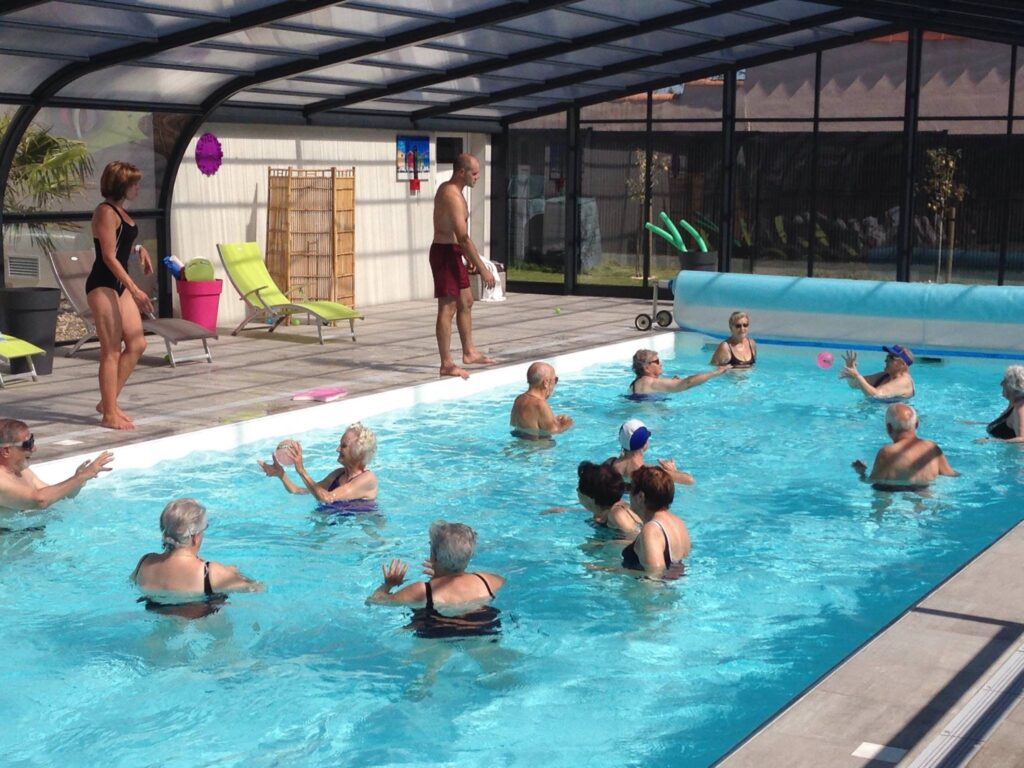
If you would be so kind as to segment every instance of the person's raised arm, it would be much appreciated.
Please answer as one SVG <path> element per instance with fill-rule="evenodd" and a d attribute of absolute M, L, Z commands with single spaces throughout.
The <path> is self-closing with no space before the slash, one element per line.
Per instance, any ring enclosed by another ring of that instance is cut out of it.
<path fill-rule="evenodd" d="M 399 559 L 393 559 L 388 565 L 382 565 L 383 582 L 366 600 L 366 604 L 385 604 L 392 603 L 405 604 L 423 602 L 425 598 L 425 587 L 421 581 L 408 586 L 394 593 L 390 591 L 402 584 L 408 571 L 408 565 Z"/>
<path fill-rule="evenodd" d="M 670 459 L 658 459 L 658 464 L 668 472 L 674 482 L 678 484 L 691 485 L 695 485 L 695 478 L 689 473 L 678 469 L 674 460 Z"/>
<path fill-rule="evenodd" d="M 667 381 L 670 383 L 670 391 L 680 392 L 699 385 L 726 372 L 730 367 L 725 365 L 715 369 L 715 370 L 691 375 L 683 378 L 675 377 Z"/>
<path fill-rule="evenodd" d="M 369 470 L 365 470 L 348 481 L 339 485 L 331 491 L 324 490 L 321 502 L 331 502 L 358 499 L 376 498 L 378 483 L 375 473 Z M 329 487 L 329 483 L 324 481 L 319 484 L 319 488 Z M 343 472 L 346 470 L 342 469 L 337 472 Z"/>
<path fill-rule="evenodd" d="M 265 585 L 261 582 L 250 578 L 241 573 L 237 567 L 225 565 L 210 561 L 209 566 L 209 572 L 211 585 L 215 591 L 264 591 Z"/>
<path fill-rule="evenodd" d="M 268 477 L 278 477 L 287 491 L 294 494 L 306 494 L 310 492 L 304 487 L 300 487 L 289 478 L 283 467 L 278 460 L 275 454 L 270 463 L 257 459 L 257 463 Z"/>
<path fill-rule="evenodd" d="M 114 456 L 109 452 L 104 452 L 92 460 L 83 462 L 72 476 L 61 482 L 51 485 L 45 483 L 29 469 L 22 471 L 22 477 L 28 482 L 21 482 L 7 474 L 0 472 L 0 506 L 12 509 L 45 509 L 61 499 L 74 497 L 86 483 L 102 472 L 111 470 L 107 465 Z"/>

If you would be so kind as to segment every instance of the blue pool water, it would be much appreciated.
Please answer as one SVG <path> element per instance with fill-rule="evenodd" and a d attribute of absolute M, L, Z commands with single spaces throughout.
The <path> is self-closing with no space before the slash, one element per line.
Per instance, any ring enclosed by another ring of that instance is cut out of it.
<path fill-rule="evenodd" d="M 964 477 L 939 481 L 932 497 L 878 494 L 858 481 L 848 464 L 857 456 L 869 461 L 885 439 L 882 406 L 868 403 L 813 361 L 818 350 L 763 348 L 755 371 L 731 374 L 663 401 L 636 404 L 621 397 L 630 379 L 627 360 L 563 376 L 552 402 L 578 424 L 549 447 L 508 438 L 508 407 L 518 387 L 505 387 L 468 400 L 427 405 L 366 420 L 379 436 L 380 515 L 331 521 L 314 512 L 309 497 L 291 496 L 256 468 L 255 458 L 269 455 L 276 438 L 226 453 L 202 453 L 146 471 L 114 471 L 56 510 L 26 518 L 46 530 L 0 536 L 0 645 L 5 651 L 5 684 L 0 690 L 0 752 L 6 765 L 206 766 L 336 765 L 564 766 L 707 765 L 904 609 L 1019 520 L 1020 455 L 1015 446 L 973 443 L 984 429 L 960 419 L 990 420 L 1004 407 L 998 391 L 1003 363 L 980 361 L 915 365 L 922 434 L 937 439 Z M 680 488 L 674 508 L 689 524 L 694 544 L 685 579 L 666 585 L 592 567 L 617 564 L 619 548 L 600 541 L 575 502 L 576 463 L 615 454 L 617 426 L 627 417 L 643 418 L 653 433 L 651 457 L 673 457 L 698 479 L 695 488 Z M 505 625 L 499 641 L 426 642 L 403 630 L 410 611 L 362 603 L 380 581 L 380 564 L 397 555 L 417 567 L 428 553 L 427 527 L 439 517 L 475 526 L 481 539 L 473 566 L 502 573 L 510 580 L 496 601 Z M 204 556 L 236 565 L 269 585 L 266 594 L 235 595 L 220 614 L 194 623 L 145 613 L 127 579 L 140 554 L 159 548 L 158 515 L 167 499 L 186 494 L 200 498 L 211 511 Z M 308 465 L 319 478 L 333 468 L 339 428 L 302 435 Z M 669 374 L 703 368 L 708 351 L 662 353 Z M 865 371 L 882 358 L 862 353 Z"/>

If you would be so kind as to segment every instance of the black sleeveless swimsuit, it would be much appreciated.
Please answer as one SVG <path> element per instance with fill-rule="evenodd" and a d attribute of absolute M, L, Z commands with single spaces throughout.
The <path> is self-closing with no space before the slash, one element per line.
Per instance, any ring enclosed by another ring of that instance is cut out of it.
<path fill-rule="evenodd" d="M 432 639 L 440 639 L 494 635 L 498 634 L 501 628 L 500 611 L 492 606 L 486 605 L 458 616 L 449 616 L 438 612 L 434 606 L 431 584 L 428 580 L 425 584 L 426 596 L 426 607 L 419 609 L 414 609 L 411 622 L 405 628 L 413 630 L 417 637 Z M 482 581 L 492 599 L 494 594 L 485 578 L 479 574 L 473 574 Z"/>
<path fill-rule="evenodd" d="M 164 603 L 145 596 L 139 598 L 137 602 L 144 603 L 145 611 L 188 619 L 198 619 L 215 613 L 227 602 L 227 594 L 213 592 L 209 574 L 209 561 L 204 561 L 204 579 L 203 588 L 205 599 L 181 603 Z"/>
<path fill-rule="evenodd" d="M 1015 401 L 1009 405 L 1005 411 L 1000 414 L 997 418 L 987 425 L 986 430 L 991 437 L 1002 440 L 1010 440 L 1019 437 L 1008 423 L 1009 418 L 1017 404 Z"/>
<path fill-rule="evenodd" d="M 126 288 L 115 276 L 102 257 L 101 246 L 97 238 L 93 238 L 95 257 L 94 264 L 86 282 L 86 294 L 99 287 L 114 289 L 120 297 Z M 115 250 L 116 259 L 127 272 L 129 258 L 134 241 L 138 235 L 139 230 L 136 224 L 129 224 L 118 209 L 111 203 L 104 200 L 104 204 L 109 205 L 117 214 L 121 222 L 116 230 L 117 234 Z"/>
<path fill-rule="evenodd" d="M 739 368 L 749 368 L 754 366 L 756 362 L 756 352 L 754 349 L 753 345 L 748 343 L 748 347 L 751 353 L 751 358 L 748 360 L 741 360 L 737 358 L 733 350 L 733 346 L 726 341 L 730 354 L 730 359 L 728 364 L 734 369 Z"/>
<path fill-rule="evenodd" d="M 665 542 L 665 547 L 663 553 L 665 564 L 665 577 L 677 578 L 683 574 L 684 567 L 682 562 L 673 563 L 672 559 L 669 540 L 667 532 L 660 522 L 656 520 L 652 520 L 662 531 Z M 635 549 L 636 539 L 622 550 L 622 564 L 625 569 L 644 571 L 644 567 L 640 561 Z"/>

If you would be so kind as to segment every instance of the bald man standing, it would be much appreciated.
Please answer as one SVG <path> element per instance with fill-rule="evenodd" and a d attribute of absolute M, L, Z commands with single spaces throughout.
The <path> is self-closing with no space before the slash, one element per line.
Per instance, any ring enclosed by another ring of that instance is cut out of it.
<path fill-rule="evenodd" d="M 532 440 L 548 438 L 552 435 L 563 432 L 573 425 L 573 419 L 567 415 L 555 415 L 547 401 L 559 380 L 553 367 L 545 362 L 533 362 L 527 372 L 528 390 L 516 398 L 511 412 L 510 423 L 513 435 L 519 438 Z"/>
<path fill-rule="evenodd" d="M 866 482 L 871 482 L 876 490 L 890 491 L 923 490 L 939 475 L 950 476 L 960 475 L 951 466 L 940 448 L 935 442 L 918 437 L 916 433 L 919 423 L 917 413 L 911 406 L 904 404 L 893 404 L 886 410 L 886 429 L 892 440 L 891 444 L 884 446 L 878 451 L 870 475 L 866 475 L 867 465 L 859 459 L 853 462 L 852 466 Z"/>
<path fill-rule="evenodd" d="M 463 195 L 464 189 L 474 187 L 480 176 L 479 162 L 471 155 L 463 153 L 456 158 L 451 179 L 441 184 L 436 194 L 433 213 L 434 235 L 429 257 L 438 304 L 436 334 L 440 357 L 440 376 L 455 376 L 468 379 L 469 371 L 455 364 L 450 348 L 453 318 L 455 319 L 461 340 L 463 364 L 492 364 L 494 360 L 481 352 L 475 347 L 472 336 L 472 311 L 473 299 L 467 268 L 463 260 L 463 255 L 477 268 L 485 287 L 494 288 L 495 278 L 483 262 L 468 230 L 468 206 Z"/>

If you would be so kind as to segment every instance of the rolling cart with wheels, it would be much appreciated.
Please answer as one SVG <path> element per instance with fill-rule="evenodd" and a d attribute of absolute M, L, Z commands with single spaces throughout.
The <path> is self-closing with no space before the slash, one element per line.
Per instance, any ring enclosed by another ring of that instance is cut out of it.
<path fill-rule="evenodd" d="M 658 310 L 658 292 L 660 287 L 671 292 L 672 282 L 671 280 L 660 281 L 655 279 L 652 283 L 653 289 L 652 308 L 650 314 L 642 313 L 635 318 L 635 325 L 638 330 L 643 331 L 649 330 L 655 322 L 660 327 L 668 327 L 672 322 L 672 315 L 669 310 Z"/>

